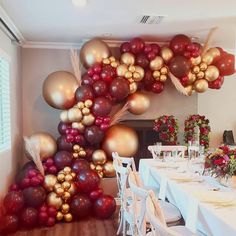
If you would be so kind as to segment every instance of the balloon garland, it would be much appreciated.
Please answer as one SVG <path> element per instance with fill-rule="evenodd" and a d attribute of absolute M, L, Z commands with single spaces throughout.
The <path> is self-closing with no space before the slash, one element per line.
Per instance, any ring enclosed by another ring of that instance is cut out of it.
<path fill-rule="evenodd" d="M 121 54 L 119 60 L 111 55 L 111 51 L 107 44 L 99 39 L 93 39 L 85 43 L 80 50 L 80 61 L 76 52 L 72 50 L 71 57 L 74 73 L 63 71 L 58 71 L 48 75 L 43 84 L 43 96 L 48 105 L 61 111 L 58 129 L 60 136 L 56 141 L 49 134 L 39 133 L 25 139 L 25 148 L 28 156 L 31 160 L 20 169 L 3 202 L 0 220 L 0 234 L 8 234 L 14 232 L 21 227 L 26 229 L 38 226 L 52 226 L 59 221 L 70 222 L 75 219 L 81 219 L 91 214 L 101 218 L 108 218 L 115 212 L 116 205 L 113 197 L 103 194 L 103 190 L 99 187 L 100 177 L 113 177 L 115 173 L 111 159 L 111 153 L 115 151 L 124 156 L 133 156 L 138 148 L 138 136 L 132 128 L 118 124 L 126 112 L 138 115 L 143 114 L 149 108 L 150 102 L 149 97 L 140 91 L 145 90 L 158 94 L 164 91 L 166 81 L 170 79 L 178 91 L 189 96 L 194 92 L 205 92 L 208 87 L 212 89 L 220 89 L 224 81 L 223 77 L 234 73 L 234 56 L 227 53 L 219 47 L 207 49 L 207 42 L 203 47 L 185 35 L 175 35 L 168 45 L 161 46 L 156 43 L 146 43 L 140 38 L 135 38 L 128 42 L 124 42 L 120 47 Z M 168 126 L 172 134 L 170 141 L 174 143 L 177 125 L 175 119 L 171 118 L 172 126 Z M 207 122 L 203 128 L 202 144 L 208 146 L 207 140 L 203 137 L 208 130 Z M 81 76 L 79 60 L 87 71 Z M 116 103 L 121 107 L 114 111 Z M 185 136 L 187 141 L 189 136 Z"/>
<path fill-rule="evenodd" d="M 184 135 L 185 143 L 188 143 L 188 141 L 192 141 L 198 139 L 196 138 L 195 127 L 199 127 L 200 134 L 199 135 L 199 141 L 200 145 L 203 145 L 207 150 L 209 147 L 209 134 L 211 130 L 209 124 L 209 120 L 204 117 L 206 116 L 196 115 L 191 115 L 185 120 L 185 124 Z"/>
<path fill-rule="evenodd" d="M 164 115 L 162 116 L 161 116 L 155 120 L 153 129 L 157 132 L 158 132 L 159 138 L 159 140 L 168 145 L 177 145 L 177 137 L 179 128 L 177 119 L 173 116 L 168 116 Z"/>

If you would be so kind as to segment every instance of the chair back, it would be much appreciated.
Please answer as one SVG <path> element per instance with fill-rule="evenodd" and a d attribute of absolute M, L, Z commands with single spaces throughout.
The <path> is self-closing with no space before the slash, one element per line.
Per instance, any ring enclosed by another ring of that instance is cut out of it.
<path fill-rule="evenodd" d="M 169 228 L 167 227 L 164 215 L 159 203 L 159 202 L 154 193 L 151 189 L 148 196 L 146 199 L 146 215 L 147 219 L 150 223 L 150 224 L 152 231 L 151 231 L 153 236 L 181 236 L 181 235 L 173 231 Z"/>

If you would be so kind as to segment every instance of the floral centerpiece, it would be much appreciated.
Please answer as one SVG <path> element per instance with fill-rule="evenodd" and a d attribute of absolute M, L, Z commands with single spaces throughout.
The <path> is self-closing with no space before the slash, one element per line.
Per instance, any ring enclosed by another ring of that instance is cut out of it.
<path fill-rule="evenodd" d="M 170 145 L 176 145 L 177 143 L 177 136 L 179 128 L 177 119 L 172 115 L 170 116 L 164 115 L 162 116 L 161 116 L 155 120 L 153 129 L 159 133 L 159 139 L 164 143 Z"/>
<path fill-rule="evenodd" d="M 199 137 L 200 145 L 204 146 L 206 150 L 208 147 L 209 149 L 209 134 L 211 130 L 209 124 L 209 120 L 204 117 L 206 116 L 202 116 L 197 114 L 198 115 L 193 115 L 189 116 L 187 120 L 185 120 L 185 131 L 184 135 L 185 143 L 188 143 L 188 141 L 192 141 L 197 138 L 196 137 L 195 127 L 199 127 L 199 131 L 200 131 Z"/>

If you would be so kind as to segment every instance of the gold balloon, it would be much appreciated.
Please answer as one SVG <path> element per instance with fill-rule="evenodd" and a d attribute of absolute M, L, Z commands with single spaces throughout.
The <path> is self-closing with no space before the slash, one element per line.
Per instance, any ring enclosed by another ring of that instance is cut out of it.
<path fill-rule="evenodd" d="M 68 118 L 70 122 L 77 122 L 81 121 L 82 117 L 82 114 L 80 109 L 75 107 L 74 107 L 68 110 Z"/>
<path fill-rule="evenodd" d="M 73 122 L 72 124 L 72 128 L 78 129 L 81 133 L 83 133 L 85 129 L 85 126 L 80 122 Z"/>
<path fill-rule="evenodd" d="M 70 208 L 69 204 L 66 203 L 62 205 L 61 208 L 62 213 L 65 214 L 69 212 Z"/>
<path fill-rule="evenodd" d="M 190 59 L 193 66 L 194 64 L 195 66 L 200 64 L 202 59 L 201 60 L 201 56 L 196 57 L 198 58 L 192 58 Z"/>
<path fill-rule="evenodd" d="M 64 215 L 63 216 L 62 212 L 57 212 L 57 213 L 56 217 L 57 221 L 61 221 L 63 219 Z"/>
<path fill-rule="evenodd" d="M 161 58 L 163 57 L 157 56 L 150 62 L 150 69 L 155 71 L 156 70 L 160 70 L 164 63 L 163 59 Z"/>
<path fill-rule="evenodd" d="M 76 183 L 71 183 L 71 186 L 68 190 L 68 191 L 72 197 L 74 195 L 77 193 L 77 188 L 75 184 Z"/>
<path fill-rule="evenodd" d="M 44 132 L 40 132 L 35 134 L 30 137 L 30 141 L 31 141 L 36 144 L 34 145 L 39 145 L 40 156 L 41 160 L 45 159 L 45 158 L 53 156 L 56 152 L 57 148 L 57 145 L 55 139 L 49 134 Z"/>
<path fill-rule="evenodd" d="M 208 65 L 210 65 L 213 61 L 214 58 L 211 53 L 208 52 L 204 54 L 202 58 L 202 61 Z"/>
<path fill-rule="evenodd" d="M 129 106 L 129 112 L 133 113 L 131 114 L 139 115 L 145 113 L 148 109 L 150 105 L 150 100 L 148 96 L 140 92 L 137 92 L 129 96 L 127 102 L 128 100 Z"/>
<path fill-rule="evenodd" d="M 135 56 L 131 53 L 125 52 L 127 53 L 124 53 L 122 54 L 120 59 L 122 63 L 126 64 L 127 65 L 133 65 L 135 62 Z"/>
<path fill-rule="evenodd" d="M 95 120 L 95 117 L 91 114 L 87 115 L 86 115 L 83 117 L 82 124 L 86 126 L 89 126 L 93 124 Z"/>
<path fill-rule="evenodd" d="M 86 69 L 87 69 L 97 63 L 104 61 L 102 60 L 109 57 L 111 53 L 109 48 L 107 44 L 101 40 L 96 38 L 91 40 L 90 40 L 83 45 L 80 51 L 80 58 L 81 62 Z"/>
<path fill-rule="evenodd" d="M 61 198 L 57 196 L 57 194 L 53 192 L 51 192 L 47 197 L 47 204 L 56 208 L 56 209 L 60 209 L 61 205 L 62 207 L 63 202 Z"/>
<path fill-rule="evenodd" d="M 135 66 L 135 72 L 139 73 L 140 75 L 140 80 L 143 79 L 143 78 L 145 74 L 145 72 L 143 68 L 139 66 Z"/>
<path fill-rule="evenodd" d="M 49 174 L 45 176 L 44 179 L 44 183 L 43 185 L 46 190 L 50 192 L 53 191 L 54 187 L 57 182 L 57 177 L 55 175 Z"/>
<path fill-rule="evenodd" d="M 72 214 L 70 213 L 68 213 L 64 215 L 64 220 L 67 222 L 71 222 L 73 218 Z"/>
<path fill-rule="evenodd" d="M 136 92 L 138 87 L 136 82 L 132 82 L 132 84 L 131 82 L 129 86 L 130 88 L 130 92 L 131 94 Z"/>
<path fill-rule="evenodd" d="M 60 114 L 60 118 L 62 122 L 66 123 L 70 123 L 70 121 L 68 117 L 68 111 L 66 110 L 62 111 Z"/>
<path fill-rule="evenodd" d="M 138 137 L 136 132 L 131 128 L 127 126 L 119 124 L 111 126 L 111 127 L 106 131 L 102 146 L 102 148 L 110 157 L 112 154 L 112 152 L 117 152 L 120 154 L 118 155 L 129 157 L 134 156 L 138 149 Z"/>
<path fill-rule="evenodd" d="M 103 169 L 104 168 L 100 165 L 96 165 L 95 169 L 97 172 L 101 172 Z"/>
<path fill-rule="evenodd" d="M 92 155 L 92 160 L 95 165 L 103 165 L 106 161 L 107 159 L 106 154 L 103 150 L 99 149 L 97 150 L 95 150 Z"/>
<path fill-rule="evenodd" d="M 117 74 L 117 75 L 122 77 L 126 75 L 125 74 L 128 70 L 127 65 L 123 64 L 122 64 L 118 66 L 116 70 Z"/>
<path fill-rule="evenodd" d="M 167 79 L 167 75 L 162 74 L 160 77 L 160 81 L 163 82 L 165 82 Z"/>
<path fill-rule="evenodd" d="M 75 92 L 78 86 L 78 85 L 77 81 L 75 77 L 72 73 L 64 71 L 56 71 L 58 72 L 51 73 L 46 79 L 43 84 L 43 96 L 46 102 L 51 106 L 57 109 L 68 109 L 72 107 L 74 105 L 75 101 Z"/>
<path fill-rule="evenodd" d="M 166 47 L 162 47 L 164 48 L 161 48 L 161 50 L 160 54 L 162 58 L 163 58 L 166 63 L 167 63 L 171 60 L 173 56 L 173 52 L 170 48 Z"/>
<path fill-rule="evenodd" d="M 114 170 L 113 162 L 111 161 L 109 161 L 103 165 L 103 172 L 106 177 L 115 177 L 116 175 L 115 168 Z"/>
<path fill-rule="evenodd" d="M 217 48 L 210 48 L 207 52 L 211 54 L 214 59 L 215 61 L 215 59 L 220 57 L 221 54 L 219 49 Z"/>
<path fill-rule="evenodd" d="M 196 79 L 196 75 L 190 72 L 189 72 L 188 76 L 188 80 L 187 84 L 189 85 L 193 83 Z"/>
<path fill-rule="evenodd" d="M 209 65 L 205 72 L 205 78 L 210 82 L 216 80 L 219 76 L 219 71 L 217 67 L 212 65 L 210 67 Z"/>
<path fill-rule="evenodd" d="M 194 87 L 195 91 L 199 93 L 201 93 L 205 92 L 208 88 L 208 82 L 204 79 L 200 79 L 196 81 L 195 80 Z"/>

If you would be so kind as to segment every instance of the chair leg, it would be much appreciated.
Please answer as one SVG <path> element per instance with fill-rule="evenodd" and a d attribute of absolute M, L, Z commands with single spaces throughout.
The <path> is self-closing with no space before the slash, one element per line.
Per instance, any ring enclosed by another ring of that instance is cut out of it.
<path fill-rule="evenodd" d="M 122 229 L 123 228 L 122 232 L 123 230 L 122 235 L 125 236 L 126 236 L 126 221 L 124 220 Z"/>

